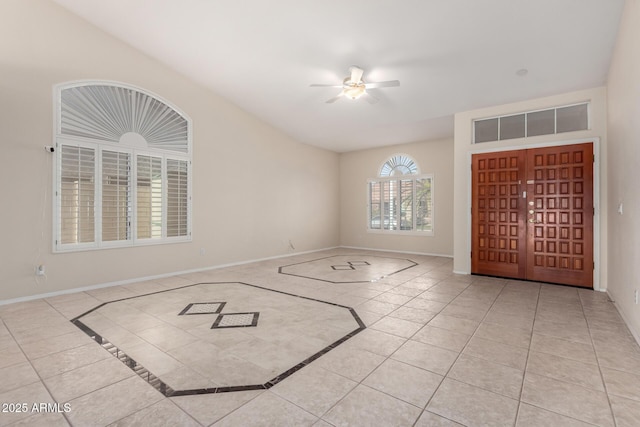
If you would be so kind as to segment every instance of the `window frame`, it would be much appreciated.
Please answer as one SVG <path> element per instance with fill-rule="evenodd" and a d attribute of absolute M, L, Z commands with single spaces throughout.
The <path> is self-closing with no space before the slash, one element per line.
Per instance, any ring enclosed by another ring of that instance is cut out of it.
<path fill-rule="evenodd" d="M 471 145 L 479 144 L 492 143 L 502 141 L 508 141 L 514 139 L 523 139 L 551 135 L 558 135 L 563 133 L 578 132 L 591 130 L 592 126 L 591 119 L 592 113 L 590 100 L 579 102 L 538 109 L 487 117 L 473 119 L 471 125 Z M 563 109 L 573 107 L 582 106 L 586 106 L 587 126 L 585 129 L 580 129 L 558 132 L 558 122 L 557 111 Z M 528 118 L 529 114 L 544 112 L 553 111 L 554 118 L 553 121 L 554 129 L 553 133 L 544 133 L 528 136 Z M 501 119 L 512 118 L 510 117 L 524 115 L 524 136 L 519 137 L 501 138 Z M 497 140 L 477 141 L 476 122 L 490 121 L 488 120 L 497 120 Z"/>
<path fill-rule="evenodd" d="M 409 235 L 414 236 L 433 236 L 435 229 L 434 214 L 435 210 L 434 197 L 434 174 L 406 174 L 368 179 L 366 184 L 367 206 L 366 228 L 368 233 L 377 234 Z M 371 185 L 374 183 L 381 183 L 381 194 L 384 183 L 393 182 L 397 182 L 398 186 L 395 210 L 397 211 L 398 221 L 400 221 L 400 227 L 402 227 L 402 210 L 401 206 L 402 199 L 400 191 L 401 185 L 401 181 L 412 181 L 412 218 L 411 223 L 412 227 L 410 230 L 394 229 L 384 229 L 384 201 L 381 200 L 379 209 L 381 221 L 380 228 L 371 228 L 371 219 L 373 204 L 371 198 Z M 417 218 L 417 200 L 416 196 L 417 182 L 426 179 L 430 181 L 431 223 L 431 230 L 416 230 Z"/>
<path fill-rule="evenodd" d="M 84 81 L 54 86 L 54 118 L 55 122 L 53 144 L 55 148 L 53 174 L 53 210 L 52 245 L 54 253 L 60 253 L 167 244 L 188 242 L 192 242 L 192 183 L 193 179 L 192 158 L 191 122 L 189 118 L 172 105 L 156 95 L 140 88 L 116 82 L 102 81 Z M 136 91 L 160 101 L 183 117 L 187 124 L 187 153 L 150 146 L 146 147 L 80 136 L 61 134 L 61 94 L 64 89 L 84 85 L 108 85 Z M 93 149 L 95 154 L 94 171 L 94 201 L 93 210 L 94 238 L 92 242 L 76 243 L 62 243 L 62 163 L 62 145 Z M 124 240 L 103 241 L 102 217 L 103 197 L 102 155 L 103 151 L 110 151 L 129 154 L 129 178 L 130 222 L 128 233 L 130 237 Z M 161 161 L 162 189 L 162 237 L 138 238 L 138 156 L 160 157 Z M 168 172 L 167 159 L 186 162 L 187 183 L 186 208 L 186 235 L 175 236 L 171 237 L 167 236 L 167 226 Z"/>

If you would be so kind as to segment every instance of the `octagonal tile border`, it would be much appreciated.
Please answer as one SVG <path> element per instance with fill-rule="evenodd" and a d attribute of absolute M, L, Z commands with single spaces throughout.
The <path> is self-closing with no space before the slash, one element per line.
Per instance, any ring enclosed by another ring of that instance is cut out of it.
<path fill-rule="evenodd" d="M 282 269 L 288 267 L 335 257 L 349 257 L 353 255 L 354 259 L 361 255 L 356 254 L 354 255 L 347 254 L 345 255 L 334 255 L 290 264 L 278 267 L 278 273 L 281 274 L 310 279 L 335 284 L 364 283 L 369 283 L 372 281 L 333 281 L 297 274 L 283 272 Z M 416 262 L 405 258 L 399 258 L 371 255 L 363 255 L 367 257 L 394 259 L 406 261 L 412 263 L 411 265 L 375 279 L 379 280 L 397 273 L 401 272 L 418 265 Z M 348 261 L 348 265 L 353 268 L 347 269 L 336 269 L 335 266 L 330 266 L 335 270 L 350 271 L 355 269 L 352 263 Z M 361 261 L 351 261 L 354 262 L 363 262 Z"/>
<path fill-rule="evenodd" d="M 230 392 L 268 389 L 354 336 L 367 327 L 353 308 L 334 303 L 276 290 L 243 282 L 232 281 L 224 282 L 202 282 L 184 286 L 115 300 L 102 303 L 69 321 L 84 332 L 111 354 L 122 362 L 161 393 L 167 397 Z M 94 331 L 79 319 L 108 304 L 176 290 L 206 284 L 239 284 L 277 293 L 339 307 L 347 309 L 357 322 L 359 327 L 323 349 L 263 384 L 256 384 L 237 386 L 231 386 L 182 390 L 175 390 L 165 383 L 161 379 L 150 372 L 140 364 L 104 337 Z"/>

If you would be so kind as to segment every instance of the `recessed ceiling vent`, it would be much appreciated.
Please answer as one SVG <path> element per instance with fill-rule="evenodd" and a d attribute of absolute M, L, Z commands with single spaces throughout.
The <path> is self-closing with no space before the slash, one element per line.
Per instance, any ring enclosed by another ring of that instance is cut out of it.
<path fill-rule="evenodd" d="M 131 132 L 140 135 L 150 147 L 185 153 L 189 152 L 189 125 L 187 119 L 173 108 L 157 98 L 138 90 L 111 84 L 87 84 L 61 89 L 61 100 L 60 134 L 118 143 L 122 138 L 131 139 Z"/>

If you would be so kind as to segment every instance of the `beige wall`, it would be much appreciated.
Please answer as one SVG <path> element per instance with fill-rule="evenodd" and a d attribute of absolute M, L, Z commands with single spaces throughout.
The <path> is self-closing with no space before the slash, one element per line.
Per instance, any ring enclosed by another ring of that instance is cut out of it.
<path fill-rule="evenodd" d="M 599 141 L 594 148 L 596 152 L 596 163 L 601 173 L 593 178 L 595 186 L 607 176 L 607 138 L 606 107 L 606 89 L 601 87 L 576 92 L 460 113 L 455 115 L 455 144 L 454 233 L 454 271 L 461 273 L 470 273 L 471 265 L 470 259 L 471 239 L 470 220 L 471 154 L 475 152 L 528 148 L 537 146 L 568 142 L 576 143 L 594 140 Z M 472 121 L 476 119 L 503 115 L 577 103 L 591 101 L 591 125 L 589 130 L 574 132 L 477 144 L 472 144 Z M 602 291 L 607 287 L 607 185 L 600 185 L 594 200 L 596 212 L 595 220 L 599 225 L 600 238 L 594 237 L 597 270 L 594 279 Z"/>
<path fill-rule="evenodd" d="M 609 214 L 609 292 L 640 342 L 640 305 L 635 304 L 634 291 L 640 292 L 640 191 L 638 183 L 640 182 L 640 53 L 640 0 L 627 0 L 623 13 L 617 41 L 608 77 L 608 115 L 609 147 L 608 152 L 609 170 L 607 184 L 610 199 Z M 617 212 L 619 204 L 623 207 L 622 215 Z"/>
<path fill-rule="evenodd" d="M 288 253 L 290 239 L 298 252 L 339 245 L 339 158 L 338 154 L 298 143 L 214 94 L 94 27 L 51 2 L 44 0 L 3 0 L 0 4 L 0 131 L 3 163 L 0 172 L 0 191 L 2 195 L 0 261 L 0 301 L 87 286 L 280 255 Z M 193 165 L 193 243 L 188 243 L 58 254 L 52 254 L 52 157 L 42 148 L 53 143 L 53 85 L 79 79 L 111 80 L 138 86 L 157 94 L 185 112 L 193 121 L 194 160 Z M 36 283 L 33 270 L 38 263 L 46 266 L 47 278 Z M 205 248 L 206 255 L 200 256 L 200 248 Z"/>
<path fill-rule="evenodd" d="M 340 157 L 340 205 L 341 245 L 355 247 L 434 254 L 451 256 L 453 248 L 452 244 L 453 182 L 453 140 L 447 139 L 391 146 L 366 150 L 344 153 Z M 434 236 L 425 236 L 374 233 L 367 231 L 367 180 L 378 176 L 380 167 L 391 156 L 400 153 L 408 154 L 418 163 L 421 173 L 434 175 L 433 195 L 434 199 Z"/>

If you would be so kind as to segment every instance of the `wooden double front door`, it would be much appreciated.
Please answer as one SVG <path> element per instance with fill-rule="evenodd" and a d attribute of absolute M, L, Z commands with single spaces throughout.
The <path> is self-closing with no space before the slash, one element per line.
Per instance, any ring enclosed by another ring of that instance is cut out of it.
<path fill-rule="evenodd" d="M 593 144 L 581 144 L 492 153 L 475 154 L 472 159 L 472 273 L 586 287 L 593 288 Z"/>

